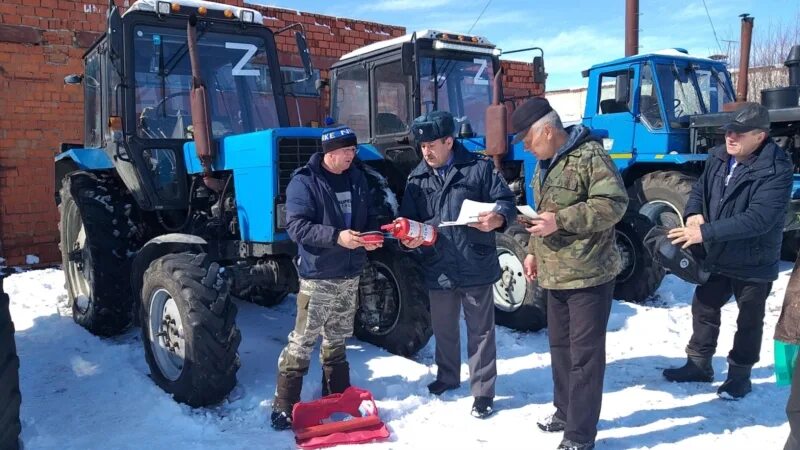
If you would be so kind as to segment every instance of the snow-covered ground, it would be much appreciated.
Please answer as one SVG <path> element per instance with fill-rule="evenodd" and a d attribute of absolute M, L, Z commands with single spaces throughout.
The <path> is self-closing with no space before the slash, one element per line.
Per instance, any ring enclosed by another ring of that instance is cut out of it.
<path fill-rule="evenodd" d="M 291 299 L 271 310 L 240 302 L 238 322 L 242 332 L 240 382 L 226 402 L 213 408 L 193 409 L 175 402 L 150 381 L 137 328 L 113 339 L 99 339 L 74 323 L 67 307 L 62 271 L 50 269 L 15 274 L 6 280 L 5 287 L 10 296 L 21 367 L 23 440 L 27 448 L 96 449 L 294 448 L 292 432 L 274 432 L 267 423 L 275 381 L 276 360 L 293 323 L 294 305 Z M 721 401 L 714 393 L 726 374 L 725 357 L 732 343 L 736 309 L 734 301 L 725 306 L 718 355 L 714 358 L 715 384 L 671 384 L 662 379 L 661 369 L 682 363 L 691 330 L 690 301 L 693 287 L 669 275 L 654 301 L 642 305 L 615 302 L 609 324 L 608 358 L 603 409 L 599 425 L 598 448 L 780 449 L 789 431 L 784 411 L 789 388 L 774 385 L 772 336 L 792 264 L 782 263 L 782 272 L 768 301 L 761 362 L 753 369 L 754 392 L 740 402 Z M 352 339 L 348 348 L 353 383 L 372 391 L 391 434 L 390 441 L 357 448 L 472 449 L 556 448 L 562 436 L 542 433 L 535 427 L 535 420 L 552 412 L 552 384 L 546 333 L 520 333 L 498 327 L 498 353 L 497 414 L 483 421 L 471 417 L 466 365 L 462 365 L 462 387 L 439 398 L 428 396 L 426 386 L 435 376 L 432 341 L 412 361 Z M 320 396 L 320 367 L 315 359 L 304 385 L 303 400 Z"/>

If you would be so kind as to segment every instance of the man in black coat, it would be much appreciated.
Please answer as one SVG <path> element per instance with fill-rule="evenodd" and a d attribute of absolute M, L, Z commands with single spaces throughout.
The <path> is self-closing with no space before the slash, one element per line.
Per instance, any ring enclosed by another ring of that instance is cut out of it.
<path fill-rule="evenodd" d="M 459 316 L 463 306 L 467 329 L 467 348 L 473 402 L 472 415 L 483 419 L 492 414 L 495 391 L 496 367 L 493 285 L 501 276 L 496 250 L 494 231 L 502 231 L 514 217 L 514 196 L 501 176 L 495 172 L 491 161 L 468 150 L 453 138 L 455 126 L 453 117 L 449 112 L 435 111 L 413 120 L 412 131 L 421 149 L 424 158 L 409 176 L 400 210 L 400 216 L 437 226 L 443 222 L 457 220 L 464 200 L 495 203 L 497 207 L 480 213 L 470 225 L 439 227 L 437 241 L 433 247 L 420 247 L 417 251 L 424 269 L 424 279 L 430 295 L 431 320 L 436 343 L 435 359 L 438 367 L 437 379 L 428 386 L 430 392 L 437 396 L 460 385 L 460 343 Z M 403 244 L 410 248 L 418 248 L 422 242 L 421 238 Z"/>
<path fill-rule="evenodd" d="M 672 230 L 668 234 L 675 244 L 682 244 L 684 248 L 701 243 L 705 254 L 704 268 L 712 274 L 707 282 L 696 288 L 692 304 L 693 334 L 686 349 L 688 357 L 684 367 L 663 370 L 663 374 L 668 380 L 678 382 L 712 382 L 714 374 L 711 361 L 716 349 L 720 323 L 720 310 L 733 294 L 739 308 L 734 345 L 728 356 L 728 377 L 718 390 L 719 397 L 739 400 L 751 391 L 750 375 L 752 366 L 759 360 L 766 300 L 773 282 L 777 278 L 783 227 L 792 183 L 792 163 L 786 154 L 768 135 L 770 123 L 767 109 L 756 103 L 745 103 L 736 110 L 730 122 L 723 127 L 726 132 L 726 143 L 711 150 L 703 172 L 693 189 L 685 209 L 686 225 Z"/>
<path fill-rule="evenodd" d="M 369 198 L 367 181 L 361 170 L 352 165 L 356 150 L 356 136 L 350 128 L 339 127 L 323 131 L 322 139 L 323 153 L 313 154 L 307 165 L 296 170 L 287 188 L 286 217 L 288 234 L 298 246 L 299 259 L 297 267 L 300 278 L 300 291 L 297 296 L 297 314 L 295 327 L 288 337 L 288 343 L 279 356 L 276 392 L 272 407 L 271 423 L 274 429 L 285 429 L 291 427 L 293 405 L 300 400 L 303 377 L 308 371 L 311 353 L 318 337 L 323 336 L 320 354 L 323 370 L 323 395 L 343 392 L 349 385 L 349 368 L 345 352 L 345 340 L 352 335 L 360 275 L 366 262 L 366 251 L 375 250 L 381 244 L 364 244 L 359 232 L 377 230 L 377 214 Z"/>

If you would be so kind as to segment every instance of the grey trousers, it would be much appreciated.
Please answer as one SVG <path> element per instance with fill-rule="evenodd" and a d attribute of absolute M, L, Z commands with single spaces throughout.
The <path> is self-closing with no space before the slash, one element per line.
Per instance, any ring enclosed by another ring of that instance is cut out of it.
<path fill-rule="evenodd" d="M 471 392 L 474 397 L 494 397 L 497 374 L 496 367 L 496 352 L 493 292 L 492 285 L 476 287 L 429 291 L 432 327 L 436 341 L 435 360 L 438 367 L 437 379 L 447 384 L 456 385 L 460 383 L 460 311 L 463 306 L 467 330 L 467 349 Z"/>

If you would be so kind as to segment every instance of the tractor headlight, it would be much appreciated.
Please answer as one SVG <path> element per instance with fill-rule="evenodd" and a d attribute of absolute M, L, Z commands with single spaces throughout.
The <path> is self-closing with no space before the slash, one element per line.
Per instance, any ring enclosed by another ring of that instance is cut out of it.
<path fill-rule="evenodd" d="M 246 23 L 252 23 L 254 22 L 254 18 L 255 16 L 253 11 L 243 10 L 241 14 L 241 20 Z"/>
<path fill-rule="evenodd" d="M 158 1 L 157 4 L 157 13 L 160 15 L 166 15 L 170 14 L 171 10 L 171 6 L 170 2 L 164 1 Z"/>

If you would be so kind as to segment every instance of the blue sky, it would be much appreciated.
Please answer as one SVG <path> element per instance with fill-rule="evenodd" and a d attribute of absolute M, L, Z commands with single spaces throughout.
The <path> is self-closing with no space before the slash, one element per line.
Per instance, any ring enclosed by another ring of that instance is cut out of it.
<path fill-rule="evenodd" d="M 528 0 L 492 0 L 472 33 L 484 36 L 505 50 L 537 46 L 544 48 L 548 90 L 584 86 L 580 72 L 593 64 L 624 56 L 624 0 L 587 1 L 583 0 L 544 1 Z M 755 17 L 754 40 L 764 39 L 767 34 L 781 27 L 797 29 L 800 18 L 800 0 L 705 0 L 719 43 L 718 47 L 702 0 L 640 0 L 640 53 L 672 47 L 681 47 L 698 56 L 727 52 L 729 46 L 737 53 L 740 28 L 739 14 L 746 12 Z M 409 31 L 430 28 L 466 33 L 487 4 L 487 0 L 334 0 L 323 1 L 301 0 L 248 0 L 254 3 L 403 26 Z M 532 59 L 533 53 L 509 55 L 508 59 Z M 729 45 L 726 40 L 738 41 Z"/>

